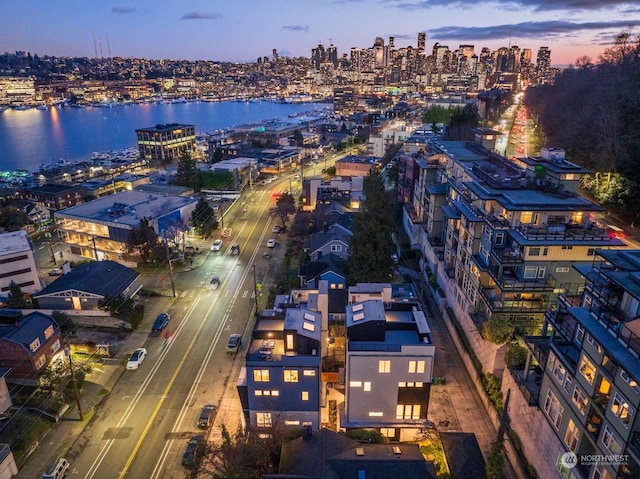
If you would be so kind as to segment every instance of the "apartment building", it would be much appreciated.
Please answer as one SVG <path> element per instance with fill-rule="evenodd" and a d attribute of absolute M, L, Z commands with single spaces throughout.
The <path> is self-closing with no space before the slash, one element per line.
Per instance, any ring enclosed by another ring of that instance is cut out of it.
<path fill-rule="evenodd" d="M 13 282 L 19 286 L 24 294 L 32 294 L 42 289 L 32 248 L 26 231 L 22 230 L 18 231 L 5 233 L 0 234 L 0 291 L 3 296 L 8 294 L 11 282 Z"/>
<path fill-rule="evenodd" d="M 289 307 L 265 311 L 257 319 L 249 342 L 245 363 L 239 378 L 237 386 L 247 424 L 254 426 L 267 432 L 273 427 L 299 429 L 307 425 L 316 430 L 320 428 L 322 314 L 304 307 Z"/>
<path fill-rule="evenodd" d="M 318 204 L 325 203 L 338 202 L 343 204 L 351 210 L 356 211 L 360 210 L 360 205 L 364 197 L 363 186 L 364 179 L 362 176 L 336 177 L 332 178 L 328 181 L 324 181 L 320 176 L 316 176 L 309 178 L 305 178 L 302 185 L 302 203 L 301 207 L 303 211 L 314 211 Z"/>
<path fill-rule="evenodd" d="M 104 197 L 55 213 L 58 234 L 66 246 L 62 253 L 66 261 L 95 260 L 112 260 L 131 267 L 136 267 L 135 257 L 128 256 L 128 243 L 131 232 L 140 225 L 142 219 L 148 220 L 149 224 L 160 237 L 178 241 L 188 231 L 191 215 L 198 200 L 193 198 L 131 190 Z"/>
<path fill-rule="evenodd" d="M 564 448 L 558 453 L 557 470 L 565 478 L 587 479 L 640 478 L 640 421 L 638 412 L 640 408 L 640 250 L 605 250 L 597 249 L 591 264 L 578 264 L 574 267 L 586 280 L 583 289 L 562 285 L 557 308 L 547 312 L 543 336 L 530 340 L 547 346 L 536 349 L 544 367 L 544 374 L 541 381 L 539 407 Z M 575 453 L 575 467 L 568 466 L 560 459 L 567 452 Z"/>
<path fill-rule="evenodd" d="M 151 166 L 159 168 L 164 165 L 178 160 L 183 152 L 195 152 L 196 148 L 196 144 L 195 125 L 171 123 L 172 124 L 159 124 L 152 127 L 139 129 L 136 130 L 137 140 L 140 158 L 148 161 Z"/>
<path fill-rule="evenodd" d="M 435 348 L 428 323 L 415 293 L 410 285 L 382 284 L 359 284 L 349 289 L 350 304 L 346 307 L 346 328 L 345 399 L 340 412 L 340 426 L 345 429 L 356 428 L 374 428 L 393 441 L 407 441 L 414 440 L 419 431 L 428 425 L 427 418 Z"/>
<path fill-rule="evenodd" d="M 478 332 L 484 322 L 498 315 L 511 321 L 521 333 L 532 333 L 540 328 L 546 310 L 556 302 L 559 284 L 581 282 L 580 275 L 571 265 L 592 262 L 595 249 L 623 248 L 627 245 L 598 224 L 594 216 L 602 208 L 577 194 L 578 182 L 587 170 L 566 160 L 563 151 L 555 149 L 543 149 L 540 157 L 533 158 L 507 159 L 493 152 L 496 138 L 495 132 L 478 129 L 475 142 L 446 142 L 430 144 L 426 165 L 418 175 L 423 179 L 416 182 L 423 190 L 413 195 L 422 201 L 411 205 L 422 213 L 411 217 L 409 208 L 404 208 L 410 234 L 415 228 L 414 220 L 423 226 L 421 244 L 425 260 L 423 267 L 425 281 L 436 277 L 438 285 L 445 293 L 450 305 L 475 344 L 482 344 Z M 501 374 L 502 364 L 498 361 L 485 363 L 489 371 Z"/>

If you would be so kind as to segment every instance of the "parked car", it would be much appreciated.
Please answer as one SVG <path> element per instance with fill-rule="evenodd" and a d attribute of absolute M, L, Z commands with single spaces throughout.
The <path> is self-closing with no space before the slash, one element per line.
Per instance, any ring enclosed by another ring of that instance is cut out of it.
<path fill-rule="evenodd" d="M 272 228 L 272 232 L 277 234 L 281 232 L 282 230 L 282 228 L 278 225 L 274 225 Z"/>
<path fill-rule="evenodd" d="M 144 360 L 146 356 L 147 352 L 145 348 L 137 348 L 131 355 L 127 363 L 126 370 L 134 370 L 138 369 L 140 365 Z"/>
<path fill-rule="evenodd" d="M 186 446 L 182 458 L 182 462 L 181 462 L 183 466 L 192 467 L 196 464 L 199 457 L 202 453 L 204 448 L 204 443 L 205 441 L 204 436 L 199 435 L 191 437 Z"/>
<path fill-rule="evenodd" d="M 59 457 L 50 464 L 42 475 L 42 479 L 61 479 L 67 477 L 69 471 L 70 465 L 68 461 L 64 458 Z"/>
<path fill-rule="evenodd" d="M 196 247 L 189 245 L 184 248 L 184 253 L 186 257 L 194 256 L 198 253 L 198 249 Z"/>
<path fill-rule="evenodd" d="M 155 332 L 164 330 L 164 329 L 168 324 L 170 320 L 170 317 L 168 313 L 160 313 L 155 320 L 152 326 L 152 331 Z"/>
<path fill-rule="evenodd" d="M 223 244 L 223 241 L 220 239 L 216 239 L 213 243 L 211 247 L 211 251 L 218 251 L 222 248 Z"/>
<path fill-rule="evenodd" d="M 49 276 L 59 276 L 63 274 L 62 269 L 63 268 L 57 268 L 50 270 L 48 273 Z"/>
<path fill-rule="evenodd" d="M 198 421 L 198 427 L 201 429 L 207 429 L 211 424 L 213 420 L 213 415 L 215 411 L 215 405 L 207 404 L 202 409 Z"/>
<path fill-rule="evenodd" d="M 269 248 L 274 248 L 276 245 L 276 240 L 274 239 L 269 239 L 267 242 L 266 246 Z"/>
<path fill-rule="evenodd" d="M 240 334 L 231 334 L 228 340 L 228 342 L 226 348 L 226 352 L 229 353 L 237 353 L 239 350 L 241 344 L 242 338 Z"/>

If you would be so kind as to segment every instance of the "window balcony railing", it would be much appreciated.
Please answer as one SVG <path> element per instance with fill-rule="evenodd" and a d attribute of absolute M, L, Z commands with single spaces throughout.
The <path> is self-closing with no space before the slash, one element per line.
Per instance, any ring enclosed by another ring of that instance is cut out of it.
<path fill-rule="evenodd" d="M 607 230 L 593 226 L 589 227 L 585 227 L 581 225 L 549 225 L 540 227 L 527 225 L 521 225 L 515 228 L 527 239 L 530 240 L 599 240 L 611 239 Z"/>

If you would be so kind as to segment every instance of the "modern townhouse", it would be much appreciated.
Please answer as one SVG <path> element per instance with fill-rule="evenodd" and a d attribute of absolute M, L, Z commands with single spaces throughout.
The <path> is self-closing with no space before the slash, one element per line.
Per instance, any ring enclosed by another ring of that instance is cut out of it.
<path fill-rule="evenodd" d="M 308 426 L 314 429 L 320 429 L 321 371 L 321 339 L 322 317 L 321 313 L 302 307 L 286 307 L 262 312 L 256 321 L 248 347 L 245 364 L 238 380 L 238 389 L 242 404 L 246 422 L 267 434 L 275 427 L 299 429 Z"/>
<path fill-rule="evenodd" d="M 345 323 L 346 332 L 345 393 L 340 415 L 340 426 L 345 429 L 358 428 L 374 428 L 393 441 L 405 441 L 414 440 L 419 431 L 428 425 L 427 418 L 435 348 L 427 320 L 410 285 L 359 284 L 349 290 L 350 303 L 347 307 Z"/>
<path fill-rule="evenodd" d="M 586 280 L 585 286 L 577 289 L 572 285 L 562 285 L 557 307 L 549 311 L 546 317 L 544 334 L 537 338 L 544 368 L 540 389 L 540 408 L 562 446 L 557 453 L 557 469 L 564 478 L 590 479 L 635 478 L 640 477 L 640 421 L 638 413 L 640 406 L 640 250 L 603 250 L 597 249 L 591 265 L 579 264 L 574 267 Z M 565 459 L 568 452 L 576 454 L 574 467 Z"/>

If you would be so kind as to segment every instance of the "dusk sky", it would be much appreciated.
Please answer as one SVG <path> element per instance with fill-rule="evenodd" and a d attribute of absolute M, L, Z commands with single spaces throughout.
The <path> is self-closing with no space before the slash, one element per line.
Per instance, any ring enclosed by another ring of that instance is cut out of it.
<path fill-rule="evenodd" d="M 175 0 L 100 1 L 78 0 L 0 0 L 0 52 L 26 51 L 42 55 L 96 57 L 120 56 L 154 59 L 173 59 L 254 62 L 258 57 L 271 56 L 272 49 L 289 56 L 310 56 L 312 48 L 321 43 L 326 47 L 333 43 L 341 55 L 350 51 L 351 47 L 367 48 L 372 46 L 376 37 L 382 37 L 387 45 L 389 36 L 395 36 L 395 47 L 416 46 L 418 32 L 426 32 L 428 53 L 436 41 L 454 50 L 462 44 L 473 44 L 477 53 L 485 46 L 493 50 L 502 46 L 515 45 L 533 50 L 533 60 L 540 46 L 549 46 L 553 65 L 566 65 L 585 55 L 596 61 L 605 48 L 611 45 L 616 35 L 628 31 L 634 36 L 640 35 L 640 2 L 636 0 L 451 0 Z"/>

